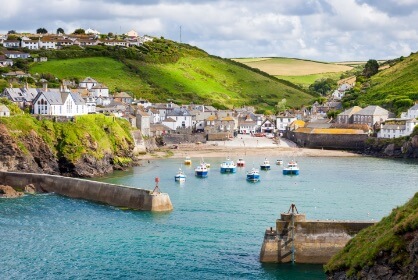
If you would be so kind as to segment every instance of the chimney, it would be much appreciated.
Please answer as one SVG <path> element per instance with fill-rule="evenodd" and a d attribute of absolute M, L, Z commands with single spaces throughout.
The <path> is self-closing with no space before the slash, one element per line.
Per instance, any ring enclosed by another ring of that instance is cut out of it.
<path fill-rule="evenodd" d="M 47 82 L 44 82 L 43 85 L 43 90 L 45 93 L 48 89 L 48 87 Z"/>

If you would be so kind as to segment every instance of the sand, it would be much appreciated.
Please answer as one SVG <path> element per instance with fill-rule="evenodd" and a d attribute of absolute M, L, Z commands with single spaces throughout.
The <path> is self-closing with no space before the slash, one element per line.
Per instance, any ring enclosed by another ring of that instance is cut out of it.
<path fill-rule="evenodd" d="M 206 143 L 188 143 L 177 145 L 168 145 L 156 151 L 140 156 L 144 159 L 161 158 L 171 157 L 169 158 L 184 158 L 189 155 L 192 158 L 224 157 L 228 156 L 235 157 L 241 157 L 253 155 L 268 156 L 273 156 L 278 158 L 301 157 L 299 156 L 312 157 L 349 157 L 360 156 L 357 154 L 345 151 L 299 148 L 292 142 L 286 139 L 282 138 L 275 140 L 263 137 L 253 137 L 249 135 L 241 135 L 228 141 L 209 141 Z"/>

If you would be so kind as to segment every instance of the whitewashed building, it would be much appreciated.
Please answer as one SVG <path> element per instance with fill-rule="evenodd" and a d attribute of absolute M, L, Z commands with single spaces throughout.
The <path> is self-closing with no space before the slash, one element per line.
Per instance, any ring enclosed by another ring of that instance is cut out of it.
<path fill-rule="evenodd" d="M 294 121 L 298 119 L 295 116 L 291 115 L 278 115 L 276 119 L 276 126 L 278 131 L 282 132 L 282 133 L 286 131 L 287 127 Z"/>
<path fill-rule="evenodd" d="M 410 108 L 409 108 L 407 112 L 403 112 L 401 115 L 401 118 L 409 119 L 418 118 L 418 104 L 415 104 L 415 105 Z"/>
<path fill-rule="evenodd" d="M 75 93 L 65 92 L 41 91 L 35 98 L 33 101 L 33 113 L 36 114 L 42 115 L 63 116 L 70 117 L 78 115 L 83 115 L 88 113 L 88 109 L 85 102 L 81 96 Z"/>
<path fill-rule="evenodd" d="M 98 82 L 92 78 L 90 77 L 88 77 L 83 80 L 83 81 L 79 83 L 79 87 L 82 88 L 86 88 L 90 90 L 90 89 L 98 84 Z"/>
<path fill-rule="evenodd" d="M 10 117 L 10 111 L 6 105 L 2 104 L 0 104 L 0 117 Z"/>
<path fill-rule="evenodd" d="M 413 131 L 416 125 L 418 125 L 418 120 L 416 119 L 403 119 L 397 118 L 399 119 L 393 118 L 395 119 L 388 119 L 383 123 L 381 125 L 380 130 L 377 134 L 378 139 L 379 138 L 396 138 L 400 137 L 409 136 Z"/>

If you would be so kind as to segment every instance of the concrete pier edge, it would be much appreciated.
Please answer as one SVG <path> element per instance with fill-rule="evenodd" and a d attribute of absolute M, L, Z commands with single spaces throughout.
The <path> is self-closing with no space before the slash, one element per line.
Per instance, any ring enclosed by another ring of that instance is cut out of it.
<path fill-rule="evenodd" d="M 68 197 L 88 200 L 118 207 L 122 207 L 136 210 L 153 211 L 160 212 L 174 210 L 169 195 L 166 193 L 155 192 L 148 190 L 126 186 L 88 180 L 84 179 L 67 177 L 56 175 L 29 173 L 0 171 L 0 184 L 8 185 L 15 187 L 22 188 L 32 183 L 38 191 L 47 192 L 51 192 Z"/>

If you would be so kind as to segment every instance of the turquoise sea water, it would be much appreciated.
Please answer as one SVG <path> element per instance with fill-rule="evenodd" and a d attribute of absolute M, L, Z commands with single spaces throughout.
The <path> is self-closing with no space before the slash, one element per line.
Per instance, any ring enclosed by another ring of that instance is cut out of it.
<path fill-rule="evenodd" d="M 261 182 L 253 183 L 245 181 L 245 171 L 260 164 L 265 159 L 263 155 L 259 157 L 246 157 L 247 167 L 239 168 L 236 174 L 220 174 L 219 167 L 224 158 L 209 158 L 204 160 L 212 164 L 208 178 L 195 178 L 192 171 L 200 159 L 194 159 L 191 167 L 182 166 L 183 159 L 152 160 L 127 172 L 118 172 L 99 180 L 150 189 L 154 188 L 154 177 L 160 177 L 160 189 L 170 195 L 175 210 L 169 213 L 155 213 L 123 210 L 90 202 L 62 197 L 53 194 L 29 196 L 17 199 L 0 199 L 0 279 L 238 279 L 325 279 L 321 265 L 261 264 L 258 259 L 265 229 L 273 225 L 280 212 L 286 212 L 291 203 L 296 203 L 299 212 L 306 213 L 308 219 L 377 220 L 390 213 L 391 209 L 406 202 L 418 189 L 418 163 L 414 161 L 399 161 L 359 157 L 353 158 L 297 158 L 301 171 L 300 176 L 282 176 L 281 167 L 274 165 L 276 158 L 270 158 L 273 168 L 269 171 L 261 171 Z M 188 177 L 186 182 L 181 184 L 174 182 L 174 177 L 180 165 Z"/>

